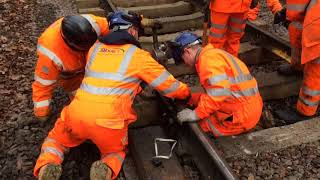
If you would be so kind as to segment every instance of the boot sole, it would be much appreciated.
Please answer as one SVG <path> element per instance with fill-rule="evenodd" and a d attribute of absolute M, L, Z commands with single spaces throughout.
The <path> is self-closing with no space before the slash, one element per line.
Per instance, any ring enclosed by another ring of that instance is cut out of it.
<path fill-rule="evenodd" d="M 40 178 L 40 173 L 39 176 L 39 180 L 59 180 L 60 177 L 62 172 L 62 169 L 60 165 L 48 164 L 50 165 L 47 165 L 43 171 Z"/>
<path fill-rule="evenodd" d="M 97 161 L 93 163 L 90 169 L 90 180 L 106 180 L 111 179 L 111 171 L 109 167 L 101 161 Z"/>

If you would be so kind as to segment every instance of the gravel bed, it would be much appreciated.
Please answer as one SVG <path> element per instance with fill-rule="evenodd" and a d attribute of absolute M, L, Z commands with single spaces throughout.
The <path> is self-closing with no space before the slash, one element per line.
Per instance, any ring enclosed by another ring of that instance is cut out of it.
<path fill-rule="evenodd" d="M 304 144 L 297 146 L 293 146 L 288 148 L 273 152 L 268 152 L 249 156 L 235 157 L 226 159 L 229 164 L 236 174 L 239 176 L 241 180 L 252 180 L 269 179 L 294 180 L 313 180 L 320 179 L 320 141 Z"/>

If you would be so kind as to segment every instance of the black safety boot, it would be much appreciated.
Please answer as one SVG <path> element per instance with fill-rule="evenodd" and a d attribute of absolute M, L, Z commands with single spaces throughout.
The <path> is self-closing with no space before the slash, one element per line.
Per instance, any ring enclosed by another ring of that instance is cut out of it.
<path fill-rule="evenodd" d="M 278 73 L 282 75 L 289 76 L 296 75 L 301 76 L 303 75 L 303 71 L 296 69 L 291 65 L 289 64 L 285 64 L 287 65 L 280 65 L 277 70 Z"/>
<path fill-rule="evenodd" d="M 95 161 L 92 165 L 90 171 L 90 180 L 111 180 L 112 175 L 112 171 L 111 170 L 106 164 L 99 160 L 100 161 Z"/>
<path fill-rule="evenodd" d="M 40 168 L 38 179 L 41 180 L 59 180 L 60 176 L 61 176 L 62 170 L 61 165 L 49 164 L 46 165 Z"/>
<path fill-rule="evenodd" d="M 275 114 L 279 119 L 284 120 L 287 124 L 291 124 L 301 121 L 311 118 L 313 117 L 311 117 L 305 116 L 299 113 L 297 110 L 293 109 L 288 109 L 284 110 L 280 109 L 281 110 L 277 110 L 276 109 Z"/>

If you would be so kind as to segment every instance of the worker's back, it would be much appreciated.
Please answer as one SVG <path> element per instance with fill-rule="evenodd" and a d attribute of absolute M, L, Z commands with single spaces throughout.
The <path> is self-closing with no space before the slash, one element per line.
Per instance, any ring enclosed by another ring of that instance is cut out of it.
<path fill-rule="evenodd" d="M 250 127 L 255 125 L 258 121 L 261 114 L 262 106 L 262 100 L 258 90 L 258 86 L 254 77 L 252 77 L 246 65 L 242 61 L 223 50 L 214 48 L 213 46 L 209 44 L 202 51 L 197 62 L 196 66 L 202 86 L 206 89 L 207 95 L 200 100 L 198 107 L 205 107 L 207 109 L 197 108 L 197 114 L 201 116 L 205 116 L 205 112 L 209 112 L 211 110 L 224 112 L 228 114 L 233 114 L 233 123 L 244 123 L 242 125 Z"/>

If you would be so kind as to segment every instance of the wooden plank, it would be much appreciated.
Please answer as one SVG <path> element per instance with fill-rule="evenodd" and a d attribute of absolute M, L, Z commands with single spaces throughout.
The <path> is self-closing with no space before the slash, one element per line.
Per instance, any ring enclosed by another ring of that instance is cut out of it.
<path fill-rule="evenodd" d="M 281 127 L 276 127 L 237 136 L 227 137 L 222 137 L 215 140 L 217 146 L 222 149 L 226 158 L 231 157 L 244 155 L 255 154 L 263 152 L 273 151 L 289 147 L 290 146 L 299 145 L 303 143 L 307 143 L 317 141 L 320 139 L 320 118 L 318 117 L 312 119 Z"/>

